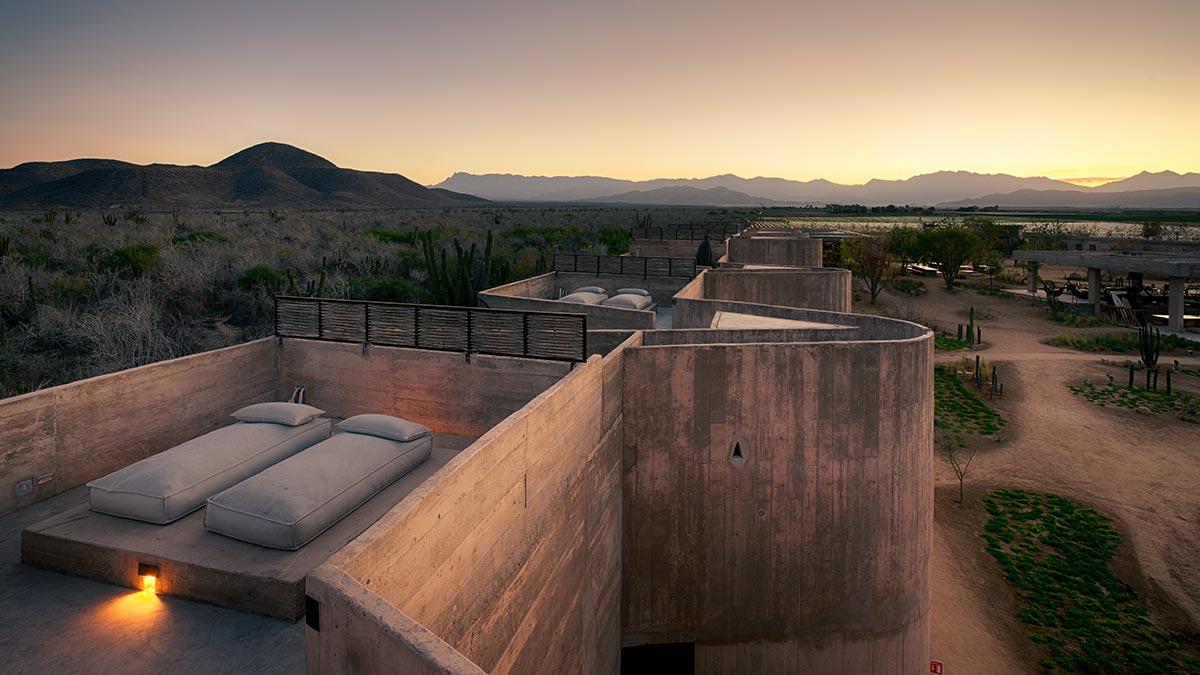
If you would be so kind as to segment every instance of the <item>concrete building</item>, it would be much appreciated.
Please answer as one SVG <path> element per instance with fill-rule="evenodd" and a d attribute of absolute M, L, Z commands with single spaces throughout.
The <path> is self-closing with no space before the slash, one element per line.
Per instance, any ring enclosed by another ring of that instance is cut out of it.
<path fill-rule="evenodd" d="M 276 338 L 152 365 L 0 401 L 0 448 L 0 481 L 35 477 L 32 492 L 0 501 L 0 512 L 27 513 L 21 554 L 31 564 L 135 587 L 140 564 L 156 564 L 162 592 L 275 616 L 303 616 L 304 661 L 309 672 L 610 673 L 619 670 L 623 654 L 687 654 L 697 672 L 927 672 L 930 618 L 929 567 L 932 519 L 932 333 L 905 321 L 850 314 L 850 273 L 824 267 L 797 238 L 771 237 L 728 247 L 740 263 L 785 269 L 706 269 L 674 291 L 671 329 L 623 328 L 601 350 L 576 316 L 486 311 L 427 308 L 404 317 L 400 306 L 316 301 L 316 309 L 288 305 Z M 227 412 L 245 403 L 281 399 L 302 381 L 312 403 L 336 418 L 367 411 L 393 414 L 425 424 L 435 432 L 435 465 L 392 486 L 298 552 L 283 553 L 232 540 L 218 545 L 184 521 L 163 528 L 81 511 L 76 485 L 221 424 Z M 71 613 L 54 598 L 41 598 L 46 617 L 7 629 L 36 653 L 73 653 L 104 665 L 115 647 L 93 654 L 88 643 L 47 645 L 52 611 Z M 466 338 L 449 352 L 450 327 L 462 325 Z M 4 605 L 3 622 L 20 624 L 18 610 Z"/>

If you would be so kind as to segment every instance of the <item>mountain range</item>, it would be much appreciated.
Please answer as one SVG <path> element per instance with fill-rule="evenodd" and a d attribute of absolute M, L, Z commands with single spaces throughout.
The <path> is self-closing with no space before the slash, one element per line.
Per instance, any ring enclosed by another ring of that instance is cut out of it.
<path fill-rule="evenodd" d="M 434 207 L 474 204 L 485 200 L 446 189 L 425 187 L 399 174 L 344 169 L 319 156 L 290 145 L 268 142 L 242 150 L 210 166 L 158 164 L 140 165 L 108 159 L 82 159 L 57 162 L 31 162 L 0 171 L 0 207 L 23 208 L 54 206 L 105 208 L 121 206 L 172 207 L 210 207 L 389 208 Z"/>
<path fill-rule="evenodd" d="M 1102 204 L 1135 208 L 1200 208 L 1200 198 L 1193 189 L 1200 189 L 1200 173 L 1148 172 L 1093 188 L 1044 177 L 1019 177 L 1006 174 L 982 174 L 964 171 L 942 171 L 900 180 L 874 179 L 860 185 L 844 185 L 821 179 L 802 181 L 766 177 L 746 178 L 728 174 L 705 178 L 626 180 L 591 176 L 561 177 L 457 173 L 435 186 L 498 201 L 573 202 L 578 201 L 641 204 L 748 205 L 814 204 L 910 205 L 951 207 L 996 204 L 1009 207 L 1098 207 Z"/>
<path fill-rule="evenodd" d="M 592 176 L 564 177 L 456 173 L 435 186 L 423 186 L 399 174 L 341 168 L 322 157 L 290 145 L 270 142 L 249 147 L 209 166 L 161 164 L 140 165 L 112 159 L 79 159 L 55 162 L 31 162 L 0 170 L 0 208 L 39 208 L 51 206 L 102 208 L 129 206 L 203 208 L 402 208 L 476 205 L 488 202 L 575 202 L 636 205 L 757 206 L 841 204 L 935 206 L 946 208 L 996 205 L 1006 208 L 1124 208 L 1169 209 L 1200 208 L 1200 173 L 1148 172 L 1092 188 L 1047 178 L 946 170 L 899 180 L 874 179 L 859 185 L 838 184 L 824 179 L 804 181 L 765 177 L 745 178 L 730 174 L 702 178 L 627 180 Z"/>

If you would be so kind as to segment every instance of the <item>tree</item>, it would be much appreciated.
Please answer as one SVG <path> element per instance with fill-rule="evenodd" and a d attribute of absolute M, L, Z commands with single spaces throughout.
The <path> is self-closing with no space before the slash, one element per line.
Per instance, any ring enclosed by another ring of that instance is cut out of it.
<path fill-rule="evenodd" d="M 709 238 L 706 233 L 698 248 L 695 257 L 695 263 L 697 266 L 712 267 L 716 266 L 713 252 Z"/>
<path fill-rule="evenodd" d="M 937 429 L 936 442 L 939 450 L 946 458 L 959 482 L 959 508 L 965 508 L 964 493 L 964 482 L 970 466 L 976 453 L 976 448 L 969 448 L 963 449 L 959 437 L 948 429 Z"/>
<path fill-rule="evenodd" d="M 974 256 L 979 250 L 981 243 L 980 237 L 963 225 L 947 225 L 925 230 L 920 235 L 923 257 L 939 270 L 948 289 L 953 290 L 960 267 Z"/>
<path fill-rule="evenodd" d="M 851 271 L 865 282 L 870 295 L 870 303 L 874 304 L 885 280 L 891 272 L 892 258 L 884 240 L 878 237 L 855 237 L 844 240 L 841 244 L 841 253 L 842 261 Z"/>
<path fill-rule="evenodd" d="M 907 267 L 921 255 L 920 240 L 920 229 L 899 225 L 892 228 L 887 234 L 886 243 L 887 249 L 900 264 L 902 273 L 907 273 Z"/>

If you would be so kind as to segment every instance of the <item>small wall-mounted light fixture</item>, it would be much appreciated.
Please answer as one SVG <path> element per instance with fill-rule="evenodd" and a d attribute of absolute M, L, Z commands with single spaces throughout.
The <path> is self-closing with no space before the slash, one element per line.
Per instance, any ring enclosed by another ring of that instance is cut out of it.
<path fill-rule="evenodd" d="M 157 586 L 157 579 L 160 573 L 159 566 L 147 563 L 139 562 L 137 571 L 142 583 L 142 589 L 156 594 Z"/>

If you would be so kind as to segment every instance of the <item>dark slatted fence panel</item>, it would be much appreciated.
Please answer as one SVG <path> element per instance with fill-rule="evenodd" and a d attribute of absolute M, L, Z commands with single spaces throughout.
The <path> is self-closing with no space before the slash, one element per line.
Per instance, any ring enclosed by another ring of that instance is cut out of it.
<path fill-rule="evenodd" d="M 696 272 L 694 260 L 687 258 L 646 257 L 634 256 L 615 256 L 584 254 L 555 254 L 553 258 L 554 270 L 558 272 L 577 272 L 597 275 L 606 274 L 634 275 L 639 276 L 669 276 L 693 278 Z"/>
<path fill-rule="evenodd" d="M 707 236 L 711 239 L 722 240 L 738 233 L 743 228 L 736 224 L 714 223 L 709 224 L 698 223 L 696 224 L 638 227 L 631 228 L 630 232 L 633 239 L 654 240 L 700 240 Z"/>
<path fill-rule="evenodd" d="M 586 360 L 586 315 L 449 307 L 279 296 L 275 300 L 275 332 L 278 337 L 291 337 L 459 352 L 571 361 Z"/>

